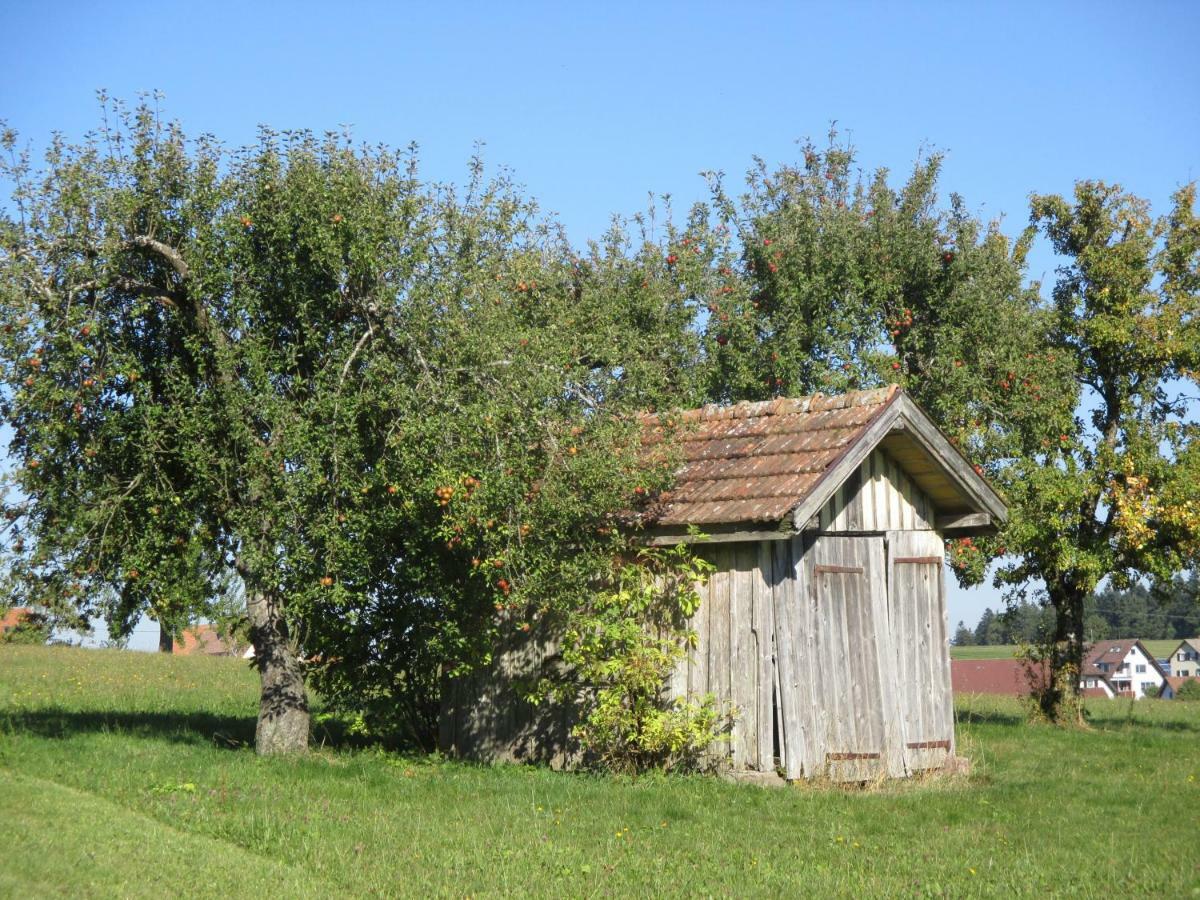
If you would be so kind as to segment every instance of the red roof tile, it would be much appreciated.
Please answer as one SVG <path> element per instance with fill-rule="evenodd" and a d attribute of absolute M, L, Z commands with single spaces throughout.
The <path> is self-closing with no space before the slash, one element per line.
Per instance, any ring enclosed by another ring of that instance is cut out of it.
<path fill-rule="evenodd" d="M 15 628 L 28 618 L 33 614 L 33 610 L 25 607 L 14 607 L 7 610 L 0 618 L 0 633 Z"/>
<path fill-rule="evenodd" d="M 829 397 L 818 394 L 811 397 L 739 404 L 728 407 L 708 406 L 681 414 L 681 426 L 674 436 L 681 446 L 683 461 L 673 489 L 662 496 L 648 517 L 658 525 L 706 524 L 748 522 L 781 522 L 820 482 L 827 471 L 883 411 L 898 393 L 897 385 L 886 388 Z M 657 416 L 646 416 L 646 445 L 655 445 L 663 439 L 663 428 Z"/>
<path fill-rule="evenodd" d="M 221 637 L 214 626 L 210 624 L 202 624 L 184 630 L 180 636 L 180 640 L 174 644 L 172 652 L 181 655 L 240 655 L 243 649 Z"/>

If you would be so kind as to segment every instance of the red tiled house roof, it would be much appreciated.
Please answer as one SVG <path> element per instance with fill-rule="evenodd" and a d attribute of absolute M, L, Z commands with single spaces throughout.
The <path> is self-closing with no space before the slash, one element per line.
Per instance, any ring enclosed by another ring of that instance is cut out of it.
<path fill-rule="evenodd" d="M 885 388 L 833 396 L 817 395 L 720 407 L 712 405 L 684 412 L 668 424 L 656 415 L 645 416 L 643 442 L 648 451 L 667 441 L 677 443 L 683 459 L 672 488 L 643 512 L 643 521 L 665 531 L 677 531 L 687 525 L 746 525 L 795 531 L 859 466 L 875 446 L 884 446 L 902 466 L 913 464 L 915 479 L 942 513 L 977 516 L 979 529 L 990 529 L 1008 515 L 1002 499 L 939 430 L 929 417 L 896 384 Z"/>
<path fill-rule="evenodd" d="M 1117 673 L 1118 669 L 1131 649 L 1136 646 L 1160 675 L 1167 677 L 1155 658 L 1138 639 L 1125 638 L 1099 641 L 1091 645 L 1085 652 L 1081 675 L 1085 677 L 1094 677 L 1107 678 Z M 1109 668 L 1101 668 L 1102 663 Z"/>
<path fill-rule="evenodd" d="M 0 618 L 0 633 L 4 632 L 17 627 L 34 614 L 34 610 L 26 607 L 14 607 L 7 610 Z"/>
<path fill-rule="evenodd" d="M 678 473 L 674 489 L 661 497 L 653 518 L 658 525 L 780 521 L 808 495 L 842 453 L 876 419 L 898 391 L 893 387 L 832 397 L 820 396 L 739 404 L 729 407 L 708 406 L 683 413 L 676 437 L 682 448 L 684 465 Z M 662 440 L 663 430 L 657 417 L 647 417 L 646 443 L 653 444 Z"/>
<path fill-rule="evenodd" d="M 201 624 L 184 630 L 180 636 L 180 640 L 174 643 L 172 652 L 181 655 L 239 655 L 244 648 L 222 638 L 213 625 L 209 624 Z"/>

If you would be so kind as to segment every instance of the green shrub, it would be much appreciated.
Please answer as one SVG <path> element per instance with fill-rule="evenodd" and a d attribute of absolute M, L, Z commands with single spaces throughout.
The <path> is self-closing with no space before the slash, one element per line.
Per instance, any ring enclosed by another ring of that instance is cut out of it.
<path fill-rule="evenodd" d="M 619 567 L 612 589 L 597 593 L 587 608 L 572 615 L 564 639 L 563 660 L 571 669 L 572 685 L 542 683 L 538 699 L 564 698 L 564 690 L 577 696 L 580 685 L 584 686 L 582 718 L 572 731 L 586 757 L 607 770 L 620 773 L 697 770 L 712 762 L 707 750 L 726 736 L 732 721 L 732 709 L 723 707 L 711 694 L 698 699 L 666 698 L 665 685 L 676 668 L 698 641 L 687 622 L 702 600 L 697 590 L 714 568 L 683 544 L 670 548 L 641 548 L 635 560 Z"/>
<path fill-rule="evenodd" d="M 34 645 L 46 644 L 51 637 L 52 627 L 47 616 L 37 612 L 28 612 L 21 618 L 17 624 L 0 633 L 0 643 L 11 644 Z"/>
<path fill-rule="evenodd" d="M 1183 683 L 1175 693 L 1176 700 L 1191 701 L 1200 701 L 1200 679 L 1193 678 Z"/>

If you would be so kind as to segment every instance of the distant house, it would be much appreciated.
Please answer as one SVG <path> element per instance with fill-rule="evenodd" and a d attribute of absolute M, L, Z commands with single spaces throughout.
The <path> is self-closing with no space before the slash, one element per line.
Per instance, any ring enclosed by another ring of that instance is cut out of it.
<path fill-rule="evenodd" d="M 1125 697 L 1140 698 L 1146 696 L 1149 689 L 1152 696 L 1159 695 L 1168 675 L 1140 641 L 1136 639 L 1114 639 L 1095 643 L 1086 651 L 1083 667 L 1080 676 L 1080 686 L 1085 695 L 1111 697 Z"/>
<path fill-rule="evenodd" d="M 1032 693 L 1037 685 L 1045 683 L 1046 676 L 1044 670 L 1035 669 L 1023 660 L 1014 658 L 996 659 L 951 659 L 951 676 L 953 693 L 957 696 L 968 694 L 991 694 L 1011 696 L 1026 696 Z"/>
<path fill-rule="evenodd" d="M 200 624 L 182 631 L 179 640 L 175 642 L 172 653 L 183 655 L 246 656 L 249 651 L 245 645 L 221 636 L 212 624 Z"/>
<path fill-rule="evenodd" d="M 1183 685 L 1189 682 L 1200 682 L 1200 677 L 1195 676 L 1187 677 L 1180 677 L 1168 676 L 1161 691 L 1159 696 L 1163 699 L 1174 699 Z"/>
<path fill-rule="evenodd" d="M 1200 677 L 1200 638 L 1183 639 L 1169 656 L 1170 676 L 1177 678 Z"/>
<path fill-rule="evenodd" d="M 20 626 L 35 616 L 35 610 L 25 607 L 13 607 L 6 611 L 0 618 L 0 634 L 16 628 Z"/>
<path fill-rule="evenodd" d="M 35 643 L 45 643 L 51 637 L 52 631 L 51 619 L 45 611 L 28 607 L 13 607 L 0 614 L 0 642 Z"/>

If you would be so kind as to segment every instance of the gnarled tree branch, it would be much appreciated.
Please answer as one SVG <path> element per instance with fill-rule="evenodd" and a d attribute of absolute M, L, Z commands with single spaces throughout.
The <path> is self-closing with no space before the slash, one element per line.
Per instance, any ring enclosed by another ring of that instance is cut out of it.
<path fill-rule="evenodd" d="M 145 235 L 131 237 L 126 243 L 129 247 L 151 250 L 166 260 L 180 277 L 185 279 L 189 276 L 190 268 L 177 249 L 167 244 Z"/>

